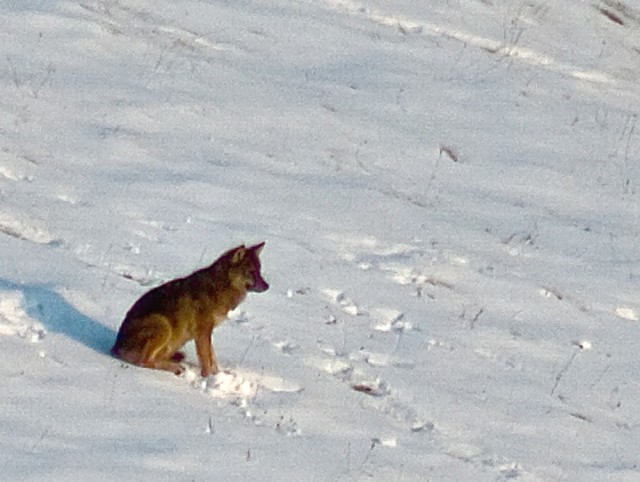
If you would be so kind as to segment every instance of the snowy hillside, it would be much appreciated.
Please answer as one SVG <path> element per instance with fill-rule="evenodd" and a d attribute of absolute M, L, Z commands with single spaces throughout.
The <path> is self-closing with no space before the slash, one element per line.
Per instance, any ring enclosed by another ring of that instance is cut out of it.
<path fill-rule="evenodd" d="M 640 241 L 640 3 L 635 0 L 547 0 L 5 0 L 0 3 L 0 475 L 1 481 L 126 480 L 148 481 L 277 480 L 589 481 L 640 480 Z M 150 287 L 205 266 L 234 245 L 267 241 L 261 260 L 271 290 L 250 296 L 213 335 L 220 364 L 227 372 L 203 381 L 193 346 L 186 346 L 191 367 L 184 377 L 125 365 L 108 354 L 125 312 Z"/>

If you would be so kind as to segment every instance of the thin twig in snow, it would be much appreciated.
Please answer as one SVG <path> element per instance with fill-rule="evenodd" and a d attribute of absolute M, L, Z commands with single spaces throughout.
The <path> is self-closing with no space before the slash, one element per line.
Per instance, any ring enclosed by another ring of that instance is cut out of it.
<path fill-rule="evenodd" d="M 553 395 L 559 384 L 562 378 L 565 374 L 569 368 L 575 358 L 579 352 L 579 349 L 573 352 L 573 353 L 565 365 L 556 376 L 555 381 L 555 383 L 552 389 L 550 394 Z"/>

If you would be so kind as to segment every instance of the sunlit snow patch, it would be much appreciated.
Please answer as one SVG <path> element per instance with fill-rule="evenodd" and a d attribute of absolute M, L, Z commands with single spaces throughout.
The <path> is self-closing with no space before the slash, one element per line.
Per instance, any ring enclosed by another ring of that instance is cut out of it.
<path fill-rule="evenodd" d="M 222 398 L 230 396 L 248 399 L 255 397 L 258 389 L 258 384 L 253 380 L 246 379 L 240 375 L 232 373 L 221 372 L 204 381 L 206 384 L 206 391 L 214 397 Z"/>
<path fill-rule="evenodd" d="M 639 321 L 640 318 L 636 311 L 630 308 L 626 307 L 620 307 L 616 308 L 615 313 L 618 317 L 628 320 L 633 321 Z"/>
<path fill-rule="evenodd" d="M 185 374 L 185 378 L 191 383 L 194 388 L 199 389 L 208 394 L 216 398 L 229 398 L 249 400 L 254 398 L 260 389 L 266 390 L 276 393 L 295 393 L 300 391 L 304 388 L 297 383 L 280 377 L 267 375 L 262 375 L 250 373 L 238 373 L 220 372 L 213 376 L 207 378 L 203 378 L 198 375 L 195 368 L 188 368 Z"/>
<path fill-rule="evenodd" d="M 33 343 L 40 341 L 45 335 L 46 331 L 40 322 L 30 317 L 26 312 L 24 308 L 25 303 L 24 296 L 20 291 L 9 291 L 5 292 L 0 292 L 0 335 L 11 336 L 17 335 Z"/>
<path fill-rule="evenodd" d="M 277 393 L 293 393 L 300 392 L 303 388 L 297 383 L 293 381 L 284 379 L 280 377 L 275 376 L 261 375 L 256 380 L 260 387 L 262 387 L 272 392 Z"/>
<path fill-rule="evenodd" d="M 374 444 L 392 448 L 397 446 L 397 438 L 395 437 L 379 437 L 381 438 L 376 438 L 372 439 L 372 443 Z"/>

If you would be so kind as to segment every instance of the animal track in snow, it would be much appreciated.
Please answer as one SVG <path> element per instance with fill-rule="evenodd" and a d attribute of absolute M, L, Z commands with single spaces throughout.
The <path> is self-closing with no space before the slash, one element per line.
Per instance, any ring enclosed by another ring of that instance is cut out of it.
<path fill-rule="evenodd" d="M 6 213 L 0 213 L 0 232 L 17 239 L 23 240 L 39 244 L 59 245 L 61 240 L 54 238 L 49 231 L 38 222 L 34 220 L 26 221 L 17 217 L 12 214 Z"/>
<path fill-rule="evenodd" d="M 404 313 L 398 310 L 391 308 L 377 308 L 372 310 L 371 314 L 376 323 L 373 328 L 374 330 L 384 332 L 406 332 L 413 331 L 416 329 L 411 322 L 404 320 Z"/>
<path fill-rule="evenodd" d="M 346 261 L 354 264 L 359 269 L 365 271 L 377 270 L 385 274 L 389 280 L 398 285 L 411 287 L 418 298 L 424 295 L 433 299 L 440 290 L 455 291 L 455 284 L 451 279 L 453 275 L 452 270 L 469 266 L 469 260 L 465 257 L 449 252 L 435 249 L 436 241 L 432 242 L 430 248 L 421 247 L 422 242 L 416 240 L 413 244 L 399 243 L 384 243 L 372 237 L 365 237 L 355 238 L 333 236 L 329 238 L 334 245 L 338 246 L 338 255 Z M 337 291 L 333 293 L 325 289 L 326 294 L 333 297 L 334 302 L 349 306 L 343 292 Z"/>
<path fill-rule="evenodd" d="M 437 249 L 438 242 L 432 241 L 425 247 L 423 241 L 415 240 L 411 243 L 389 243 L 380 241 L 373 237 L 354 237 L 333 235 L 329 237 L 339 257 L 363 271 L 377 271 L 383 273 L 393 284 L 409 287 L 415 296 L 435 299 L 438 295 L 456 291 L 457 270 L 469 267 L 469 261 L 466 257 L 447 250 Z M 339 304 L 349 313 L 367 314 L 357 310 L 358 306 L 345 296 L 343 291 L 327 289 L 323 291 L 326 297 L 335 304 Z"/>
<path fill-rule="evenodd" d="M 142 268 L 138 267 L 130 267 L 121 265 L 111 266 L 110 267 L 116 274 L 123 278 L 134 282 L 143 287 L 155 286 L 162 284 L 165 280 L 154 277 L 150 269 L 143 272 Z"/>
<path fill-rule="evenodd" d="M 373 352 L 365 350 L 360 350 L 360 351 L 349 354 L 349 360 L 362 361 L 373 367 L 387 367 L 387 366 L 399 368 L 412 368 L 415 364 L 412 360 L 400 358 L 390 354 L 385 353 Z"/>
<path fill-rule="evenodd" d="M 405 263 L 411 260 L 415 257 L 423 254 L 421 249 L 417 246 L 411 244 L 401 243 L 391 243 L 383 242 L 371 236 L 367 236 L 351 237 L 347 235 L 334 235 L 328 237 L 333 246 L 337 246 L 337 253 L 339 257 L 345 261 L 355 264 L 359 268 L 365 271 L 376 267 L 380 267 L 387 263 Z"/>
<path fill-rule="evenodd" d="M 318 357 L 310 357 L 305 360 L 306 364 L 315 368 L 341 381 L 350 389 L 366 396 L 368 401 L 363 405 L 381 412 L 404 425 L 410 432 L 433 431 L 434 425 L 424 417 L 420 415 L 414 407 L 402 400 L 388 381 L 372 373 L 370 369 L 393 364 L 393 357 L 387 357 L 383 355 L 364 351 L 355 352 L 346 357 L 336 356 L 335 351 L 325 348 L 321 349 L 325 355 Z"/>
<path fill-rule="evenodd" d="M 359 306 L 346 296 L 344 291 L 328 288 L 321 291 L 326 300 L 339 307 L 346 313 L 353 316 L 363 315 L 365 312 L 359 308 Z"/>
<path fill-rule="evenodd" d="M 298 351 L 299 347 L 296 343 L 290 340 L 280 340 L 282 341 L 273 342 L 272 344 L 277 350 L 286 355 L 290 355 Z"/>
<path fill-rule="evenodd" d="M 316 358 L 312 357 L 305 360 L 308 364 L 337 378 L 348 384 L 353 390 L 376 396 L 382 396 L 389 393 L 389 386 L 387 382 L 357 367 L 357 360 L 353 359 L 349 361 L 338 358 Z"/>
<path fill-rule="evenodd" d="M 421 290 L 426 286 L 430 286 L 440 288 L 444 288 L 450 290 L 454 290 L 454 284 L 444 278 L 419 272 L 412 268 L 403 266 L 390 265 L 388 266 L 383 266 L 381 269 L 390 273 L 391 280 L 400 285 L 413 285 L 417 287 Z"/>
<path fill-rule="evenodd" d="M 539 295 L 546 298 L 562 302 L 567 302 L 581 312 L 585 313 L 590 311 L 587 305 L 580 300 L 566 294 L 558 289 L 554 287 L 548 286 L 544 286 L 538 290 Z"/>
<path fill-rule="evenodd" d="M 201 377 L 197 371 L 197 367 L 188 367 L 183 377 L 190 383 L 191 387 L 216 399 L 223 400 L 229 400 L 231 404 L 237 407 L 245 418 L 257 426 L 270 426 L 277 432 L 287 436 L 299 435 L 300 430 L 296 421 L 291 417 L 275 414 L 270 409 L 255 405 L 255 400 L 261 391 L 265 391 L 276 394 L 293 394 L 302 391 L 303 387 L 296 382 L 276 376 L 234 371 L 230 372 L 221 372 L 213 376 L 206 378 Z M 213 432 L 211 424 L 206 431 Z"/>

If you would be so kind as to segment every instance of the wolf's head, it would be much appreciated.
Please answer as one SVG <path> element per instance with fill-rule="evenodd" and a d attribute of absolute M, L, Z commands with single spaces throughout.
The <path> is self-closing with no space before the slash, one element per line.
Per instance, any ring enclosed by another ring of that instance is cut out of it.
<path fill-rule="evenodd" d="M 237 247 L 228 252 L 230 261 L 229 274 L 231 284 L 237 288 L 248 291 L 259 292 L 264 292 L 270 287 L 261 275 L 261 264 L 259 258 L 260 253 L 266 242 L 263 242 L 254 246 L 248 248 L 243 245 Z"/>

